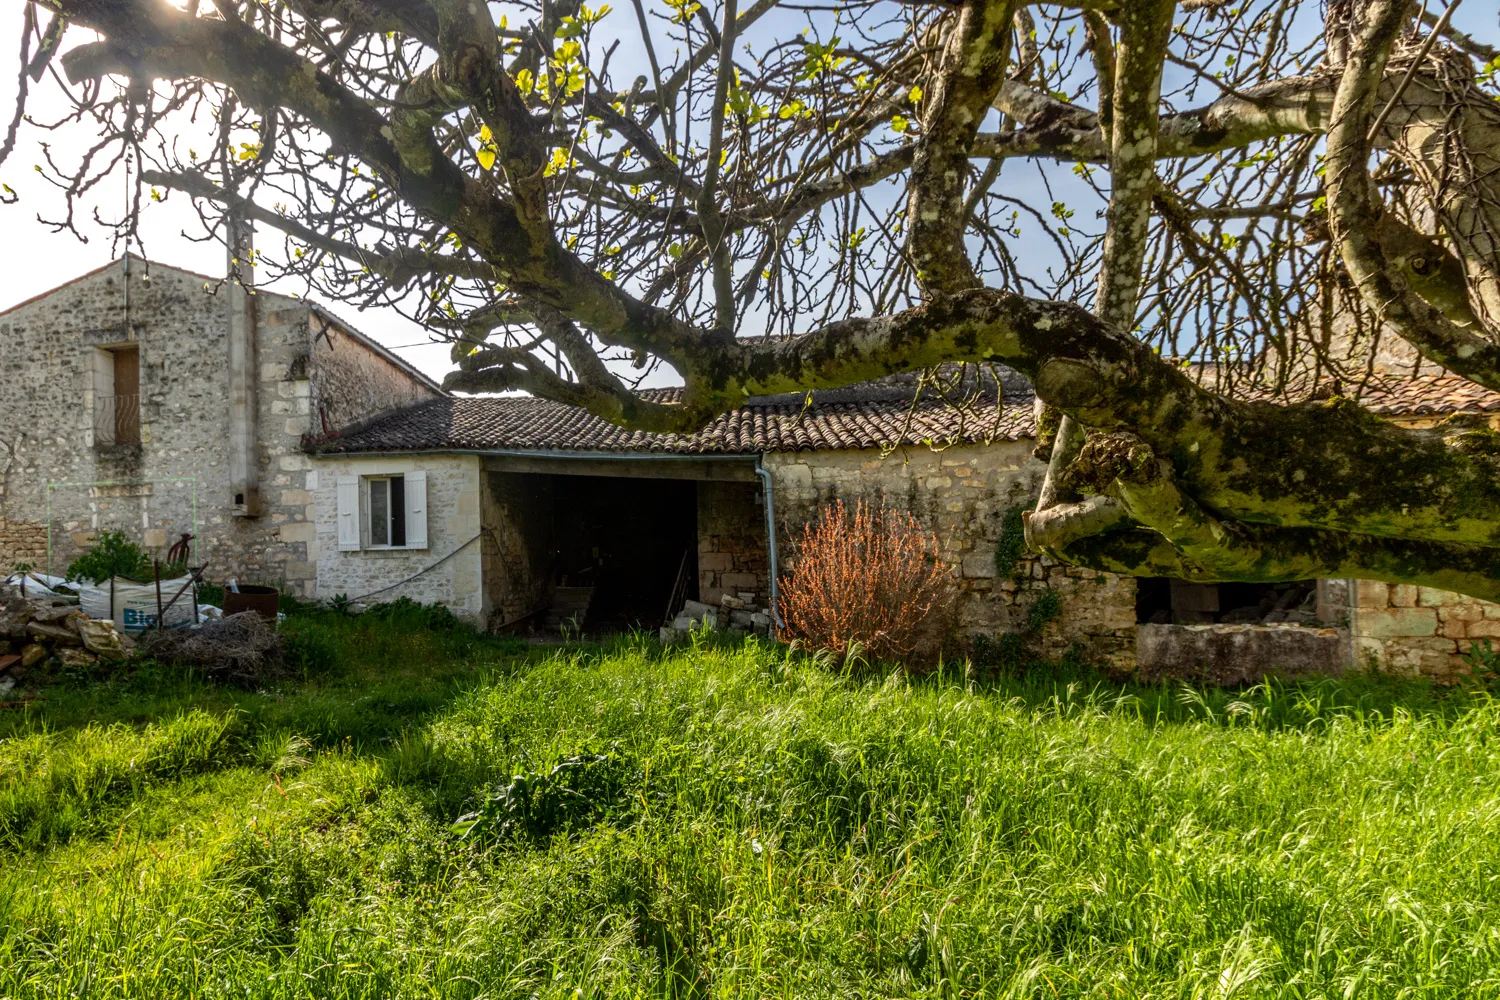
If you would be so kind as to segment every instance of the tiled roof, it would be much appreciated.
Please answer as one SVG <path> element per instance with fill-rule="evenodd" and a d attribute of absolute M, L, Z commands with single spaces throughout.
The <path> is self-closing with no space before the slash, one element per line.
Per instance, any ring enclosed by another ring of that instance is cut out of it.
<path fill-rule="evenodd" d="M 1031 389 L 1022 377 L 1006 374 L 1003 395 L 990 380 L 986 391 L 971 394 L 963 407 L 926 394 L 913 406 L 915 380 L 901 377 L 841 389 L 798 394 L 754 398 L 692 435 L 656 434 L 625 430 L 575 407 L 531 397 L 459 397 L 426 402 L 376 419 L 314 446 L 319 453 L 356 453 L 434 450 L 544 450 L 703 454 L 740 454 L 829 449 L 857 449 L 899 445 L 974 443 L 1027 438 L 1034 434 Z M 679 391 L 670 389 L 649 393 L 657 401 L 671 402 Z"/>
<path fill-rule="evenodd" d="M 575 407 L 531 397 L 462 397 L 434 400 L 382 416 L 315 444 L 317 453 L 360 453 L 414 451 L 549 451 L 726 454 L 877 448 L 901 445 L 977 443 L 1026 439 L 1035 434 L 1031 388 L 1022 376 L 1004 372 L 999 393 L 993 380 L 964 407 L 926 393 L 913 407 L 916 380 L 905 376 L 815 393 L 755 398 L 691 435 L 665 435 L 625 430 Z M 1500 412 L 1500 396 L 1456 375 L 1388 377 L 1368 384 L 1360 397 L 1366 407 L 1384 416 L 1406 416 Z M 672 402 L 679 390 L 667 389 L 648 393 L 656 401 Z"/>
<path fill-rule="evenodd" d="M 1459 413 L 1500 413 L 1500 393 L 1485 388 L 1461 376 L 1443 374 L 1415 376 L 1388 376 L 1378 382 L 1373 382 L 1361 392 L 1361 402 L 1374 413 L 1389 416 L 1441 415 Z"/>

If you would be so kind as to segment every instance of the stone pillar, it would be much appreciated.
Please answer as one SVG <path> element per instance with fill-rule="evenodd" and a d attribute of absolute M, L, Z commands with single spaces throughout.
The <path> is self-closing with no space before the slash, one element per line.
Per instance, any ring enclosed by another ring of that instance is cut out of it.
<path fill-rule="evenodd" d="M 235 516 L 254 517 L 261 513 L 258 476 L 256 415 L 257 411 L 256 306 L 254 291 L 252 225 L 239 213 L 231 211 L 226 215 L 228 336 L 227 359 L 229 383 L 229 470 L 231 511 Z"/>

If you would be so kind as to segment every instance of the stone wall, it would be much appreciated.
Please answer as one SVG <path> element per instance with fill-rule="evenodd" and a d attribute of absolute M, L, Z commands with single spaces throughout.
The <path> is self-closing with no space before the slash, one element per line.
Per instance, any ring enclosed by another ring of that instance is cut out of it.
<path fill-rule="evenodd" d="M 880 500 L 912 511 L 938 538 L 960 589 L 954 618 L 961 633 L 995 634 L 1022 630 L 1033 603 L 1049 588 L 1058 593 L 1063 611 L 1040 635 L 1041 652 L 1057 657 L 1076 645 L 1090 659 L 1121 670 L 1133 667 L 1135 632 L 1135 580 L 1057 564 L 1048 557 L 1023 557 L 1002 573 L 995 557 L 1010 509 L 1033 506 L 1046 465 L 1031 455 L 1031 440 L 949 448 L 940 452 L 917 447 L 882 457 L 874 451 L 827 451 L 769 454 L 763 460 L 773 476 L 778 534 L 784 573 L 796 556 L 797 540 L 820 506 L 836 498 Z"/>
<path fill-rule="evenodd" d="M 482 467 L 479 457 L 425 454 L 406 457 L 352 457 L 332 456 L 315 458 L 309 487 L 316 512 L 317 577 L 320 595 L 326 599 L 339 595 L 372 603 L 407 597 L 417 602 L 442 604 L 476 624 L 485 625 L 491 608 L 483 586 L 483 552 L 481 532 Z M 378 476 L 409 473 L 420 470 L 427 472 L 427 549 L 368 549 L 340 552 L 337 537 L 337 481 L 340 476 Z"/>
<path fill-rule="evenodd" d="M 308 369 L 315 409 L 314 433 L 327 433 L 383 411 L 410 405 L 439 396 L 435 390 L 414 378 L 382 352 L 372 349 L 362 339 L 315 311 L 309 316 L 311 345 Z"/>
<path fill-rule="evenodd" d="M 6 479 L 6 513 L 13 520 L 50 525 L 50 550 L 36 563 L 59 573 L 104 530 L 118 530 L 159 554 L 186 532 L 197 535 L 195 560 L 209 564 L 209 576 L 286 586 L 313 597 L 317 557 L 307 476 L 311 466 L 301 447 L 317 403 L 310 376 L 311 310 L 297 299 L 265 292 L 256 295 L 257 465 L 262 503 L 259 517 L 235 517 L 229 479 L 229 385 L 225 285 L 200 275 L 131 258 L 128 283 L 120 260 L 0 314 L 0 340 L 8 349 L 0 359 L 0 451 L 14 448 Z M 139 445 L 110 445 L 95 440 L 98 373 L 111 347 L 134 346 L 139 354 Z M 408 397 L 393 393 L 392 406 Z"/>
<path fill-rule="evenodd" d="M 700 481 L 697 485 L 698 575 L 699 600 L 716 607 L 724 595 L 754 594 L 749 603 L 759 608 L 769 605 L 769 568 L 762 487 L 760 483 Z"/>
<path fill-rule="evenodd" d="M 1402 675 L 1424 675 L 1449 682 L 1470 672 L 1463 658 L 1475 640 L 1487 639 L 1500 644 L 1500 605 L 1433 588 L 1361 580 L 1353 582 L 1357 600 L 1350 617 L 1356 663 Z"/>
<path fill-rule="evenodd" d="M 550 592 L 553 553 L 552 516 L 553 479 L 548 475 L 486 471 L 481 508 L 482 523 L 490 530 L 483 541 L 482 570 L 493 626 L 511 622 L 545 606 Z"/>
<path fill-rule="evenodd" d="M 17 563 L 24 563 L 39 568 L 45 565 L 47 533 L 45 523 L 9 520 L 0 516 L 0 578 L 8 577 Z"/>

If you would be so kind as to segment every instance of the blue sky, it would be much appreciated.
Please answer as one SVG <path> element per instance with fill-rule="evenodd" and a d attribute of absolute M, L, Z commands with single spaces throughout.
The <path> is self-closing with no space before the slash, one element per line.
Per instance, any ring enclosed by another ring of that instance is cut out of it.
<path fill-rule="evenodd" d="M 18 147 L 0 170 L 0 177 L 21 195 L 19 203 L 0 208 L 0 309 L 101 265 L 115 256 L 108 232 L 88 222 L 80 226 L 89 242 L 81 243 L 69 233 L 53 233 L 36 217 L 59 214 L 62 200 L 32 169 L 42 158 L 41 143 L 50 141 L 59 159 L 76 158 L 91 137 L 79 129 L 51 134 L 23 125 Z M 149 204 L 141 222 L 146 251 L 155 260 L 215 275 L 223 270 L 223 248 L 192 241 L 182 234 L 197 232 L 197 220 L 184 199 L 175 198 L 165 205 Z M 360 312 L 347 305 L 336 305 L 338 313 L 436 378 L 449 370 L 447 345 L 429 345 L 424 331 L 392 310 L 374 308 Z M 0 25 L 0 52 L 10 54 L 0 70 L 0 106 L 8 120 L 15 87 L 15 62 L 22 23 L 20 5 L 13 5 Z M 624 37 L 614 59 L 612 74 L 619 83 L 647 70 L 644 54 L 636 40 L 628 3 L 610 17 Z M 1001 184 L 1011 193 L 1045 209 L 1052 200 L 1039 182 L 1035 166 L 1021 162 L 1007 163 Z M 1488 40 L 1495 38 L 1493 0 L 1471 0 L 1456 16 L 1455 24 Z M 799 31 L 806 22 L 803 12 L 788 11 L 769 14 L 747 40 L 754 44 Z M 29 108 L 38 119 L 60 118 L 66 106 L 54 86 L 45 80 Z M 126 188 L 122 177 L 100 192 L 97 205 L 103 214 L 116 215 L 122 210 Z M 1038 234 L 1015 248 L 1039 267 L 1056 258 L 1055 250 Z M 1054 182 L 1072 190 L 1075 199 L 1082 189 L 1063 166 L 1048 172 Z M 872 194 L 878 208 L 895 202 L 895 193 Z M 658 35 L 659 54 L 669 63 L 671 44 Z M 1080 216 L 1091 215 L 1095 203 L 1080 198 Z M 76 31 L 69 35 L 76 43 L 84 33 Z M 300 293 L 301 288 L 285 287 L 277 290 Z"/>

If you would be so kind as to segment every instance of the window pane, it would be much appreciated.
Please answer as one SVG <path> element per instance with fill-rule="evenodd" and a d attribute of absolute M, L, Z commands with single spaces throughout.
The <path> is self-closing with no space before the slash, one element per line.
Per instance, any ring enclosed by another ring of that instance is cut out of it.
<path fill-rule="evenodd" d="M 405 546 L 406 542 L 404 486 L 404 477 L 396 476 L 389 479 L 390 489 L 390 520 L 391 524 L 390 541 L 391 546 Z"/>
<path fill-rule="evenodd" d="M 370 526 L 370 541 L 372 545 L 389 545 L 389 480 L 369 480 Z"/>

